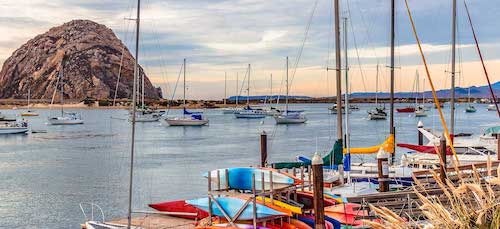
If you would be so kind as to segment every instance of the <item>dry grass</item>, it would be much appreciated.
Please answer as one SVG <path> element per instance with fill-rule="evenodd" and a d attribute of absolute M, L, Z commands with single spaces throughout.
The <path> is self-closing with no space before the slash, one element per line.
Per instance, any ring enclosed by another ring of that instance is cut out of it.
<path fill-rule="evenodd" d="M 496 229 L 500 228 L 500 196 L 494 190 L 500 190 L 500 177 L 493 177 L 489 171 L 487 176 L 482 178 L 474 166 L 472 171 L 467 180 L 459 175 L 459 181 L 456 185 L 447 179 L 445 183 L 440 181 L 439 176 L 434 172 L 431 173 L 434 178 L 437 182 L 437 186 L 443 191 L 443 195 L 437 196 L 433 196 L 425 194 L 425 189 L 420 182 L 413 188 L 421 203 L 418 207 L 422 210 L 422 214 L 428 219 L 425 221 L 407 221 L 390 210 L 384 207 L 379 208 L 369 205 L 370 209 L 383 221 L 379 223 L 368 221 L 364 221 L 366 225 L 376 229 L 389 228 L 393 229 L 408 228 L 426 228 L 467 229 L 471 228 L 490 229 Z M 497 170 L 497 175 L 500 174 L 500 166 Z M 460 172 L 455 171 L 456 175 Z M 488 171 L 492 167 L 488 167 Z"/>

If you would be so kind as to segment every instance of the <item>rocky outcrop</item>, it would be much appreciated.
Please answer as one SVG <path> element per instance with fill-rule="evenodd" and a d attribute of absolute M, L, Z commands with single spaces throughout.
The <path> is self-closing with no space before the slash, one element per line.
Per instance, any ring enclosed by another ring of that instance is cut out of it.
<path fill-rule="evenodd" d="M 4 63 L 0 75 L 0 98 L 26 98 L 28 89 L 31 88 L 31 97 L 35 99 L 51 99 L 53 94 L 59 73 L 62 68 L 65 99 L 82 99 L 88 97 L 99 99 L 113 98 L 119 74 L 121 75 L 117 94 L 117 98 L 131 98 L 132 93 L 134 68 L 134 59 L 127 48 L 116 36 L 112 30 L 103 25 L 87 20 L 75 20 L 53 28 L 47 32 L 32 39 L 15 51 Z M 157 99 L 161 97 L 161 91 L 154 87 L 145 75 L 144 85 L 145 97 L 151 99 Z M 140 67 L 140 75 L 145 73 Z M 120 71 L 120 62 L 123 63 Z"/>

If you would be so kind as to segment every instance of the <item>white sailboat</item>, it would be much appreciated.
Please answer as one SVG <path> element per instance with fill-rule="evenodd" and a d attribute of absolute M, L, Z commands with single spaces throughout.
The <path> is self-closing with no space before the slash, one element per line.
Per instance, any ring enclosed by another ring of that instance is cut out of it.
<path fill-rule="evenodd" d="M 259 119 L 264 118 L 266 117 L 266 113 L 264 110 L 260 109 L 255 109 L 250 107 L 250 80 L 251 70 L 251 66 L 249 63 L 247 71 L 248 74 L 247 77 L 247 102 L 246 107 L 242 110 L 234 113 L 235 117 L 239 119 Z"/>
<path fill-rule="evenodd" d="M 80 114 L 72 112 L 65 112 L 64 109 L 64 75 L 63 70 L 64 72 L 63 63 L 64 65 L 63 61 L 60 66 L 59 76 L 60 94 L 60 99 L 61 115 L 59 116 L 48 117 L 48 123 L 52 125 L 72 125 L 83 124 L 84 122 L 81 117 Z M 57 87 L 56 85 L 56 89 L 57 91 Z M 55 97 L 55 93 L 54 91 L 54 95 Z"/>
<path fill-rule="evenodd" d="M 469 86 L 468 91 L 468 101 L 467 106 L 465 110 L 466 113 L 474 113 L 478 110 L 471 104 L 470 87 Z"/>
<path fill-rule="evenodd" d="M 286 86 L 285 109 L 282 114 L 281 114 L 274 116 L 277 125 L 278 124 L 299 124 L 304 123 L 308 120 L 302 112 L 293 112 L 289 111 L 288 96 L 289 98 L 289 82 L 288 75 L 289 71 L 288 64 L 288 56 L 286 59 Z"/>
<path fill-rule="evenodd" d="M 21 113 L 20 115 L 23 116 L 27 117 L 30 116 L 39 116 L 39 114 L 34 111 L 30 109 L 30 99 L 31 95 L 30 91 L 31 93 L 29 86 L 31 85 L 28 85 L 28 89 L 27 102 L 27 111 Z"/>
<path fill-rule="evenodd" d="M 375 101 L 375 108 L 371 110 L 368 111 L 368 116 L 369 120 L 386 120 L 387 118 L 387 113 L 385 112 L 385 108 L 379 107 L 378 104 L 378 86 L 379 70 L 379 66 L 377 63 L 376 70 L 376 82 Z"/>
<path fill-rule="evenodd" d="M 0 134 L 14 134 L 25 133 L 29 131 L 28 123 L 23 120 L 23 121 L 18 122 L 16 121 L 0 121 Z"/>
<path fill-rule="evenodd" d="M 417 69 L 416 73 L 417 91 L 417 95 L 415 98 L 415 117 L 426 117 L 427 115 L 427 113 L 424 106 L 424 98 L 422 95 L 422 105 L 418 105 L 418 93 L 420 93 L 419 80 L 419 73 Z M 425 89 L 424 91 L 423 95 L 425 93 Z M 424 86 L 425 88 L 425 83 Z"/>
<path fill-rule="evenodd" d="M 206 117 L 203 116 L 202 112 L 189 112 L 186 108 L 186 59 L 184 59 L 183 66 L 183 80 L 184 84 L 183 97 L 183 116 L 179 117 L 168 117 L 164 120 L 168 123 L 169 126 L 201 126 L 206 125 L 210 122 L 209 121 Z"/>
<path fill-rule="evenodd" d="M 239 86 L 239 76 L 237 72 L 236 81 L 236 106 L 234 107 L 225 107 L 221 110 L 223 110 L 223 114 L 234 114 L 242 110 L 243 109 L 238 107 L 239 100 L 238 102 L 239 96 L 239 90 L 238 92 Z M 224 105 L 226 105 L 226 99 L 224 102 Z M 226 82 L 225 84 L 225 89 L 226 87 Z M 225 95 L 226 93 L 226 88 L 225 90 Z"/>

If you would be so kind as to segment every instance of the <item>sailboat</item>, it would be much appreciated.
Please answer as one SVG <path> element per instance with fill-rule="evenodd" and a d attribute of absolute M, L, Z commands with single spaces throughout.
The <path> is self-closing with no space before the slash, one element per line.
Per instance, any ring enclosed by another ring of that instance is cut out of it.
<path fill-rule="evenodd" d="M 419 81 L 419 73 L 417 69 L 416 74 L 417 90 L 416 88 L 417 94 L 415 101 L 415 108 L 416 106 L 415 113 L 415 117 L 426 117 L 427 115 L 427 113 L 424 106 L 424 98 L 422 95 L 422 105 L 418 105 L 418 93 L 420 92 Z M 423 95 L 425 93 L 424 91 Z"/>
<path fill-rule="evenodd" d="M 223 114 L 234 114 L 242 110 L 242 109 L 238 107 L 239 93 L 239 76 L 237 72 L 236 83 L 236 98 L 235 102 L 236 106 L 235 107 L 225 107 L 221 110 L 223 110 Z M 225 99 L 226 97 L 226 84 L 227 78 L 225 74 L 225 76 Z M 226 101 L 227 99 L 224 100 L 224 105 L 226 106 Z"/>
<path fill-rule="evenodd" d="M 274 116 L 277 125 L 278 124 L 299 124 L 304 123 L 308 120 L 302 112 L 290 112 L 289 109 L 288 99 L 289 95 L 289 82 L 288 75 L 289 71 L 288 64 L 289 66 L 288 58 L 287 56 L 286 61 L 286 90 L 285 105 L 285 109 L 282 113 L 282 114 Z"/>
<path fill-rule="evenodd" d="M 385 111 L 385 107 L 383 108 L 378 106 L 378 88 L 379 70 L 379 66 L 377 63 L 376 70 L 376 83 L 375 102 L 375 108 L 369 111 L 368 112 L 368 118 L 371 120 L 386 120 L 387 118 L 387 114 Z"/>
<path fill-rule="evenodd" d="M 270 94 L 269 98 L 266 98 L 265 103 L 267 102 L 269 103 L 269 107 L 265 108 L 265 111 L 268 116 L 276 116 L 282 114 L 282 111 L 277 109 L 272 105 L 273 93 L 273 76 L 271 73 L 270 78 Z M 279 101 L 278 99 L 277 102 Z"/>
<path fill-rule="evenodd" d="M 469 86 L 468 91 L 468 102 L 467 106 L 465 110 L 466 113 L 474 113 L 478 110 L 472 105 L 471 104 L 470 88 Z"/>
<path fill-rule="evenodd" d="M 82 124 L 84 123 L 82 119 L 81 118 L 80 114 L 71 112 L 65 112 L 64 109 L 64 76 L 63 61 L 60 66 L 59 76 L 60 94 L 60 100 L 61 114 L 60 116 L 50 117 L 48 119 L 49 124 L 54 125 L 71 125 Z M 57 91 L 57 86 L 56 89 Z M 54 95 L 55 97 L 55 92 Z"/>
<path fill-rule="evenodd" d="M 152 109 L 145 105 L 145 97 L 144 82 L 145 74 L 142 74 L 141 79 L 141 90 L 140 88 L 141 94 L 141 107 L 135 111 L 135 121 L 138 122 L 155 122 L 159 121 L 161 117 L 164 112 L 162 112 Z M 129 121 L 131 121 L 133 115 L 130 111 Z M 137 87 L 137 90 L 139 90 L 139 87 Z M 136 83 L 139 85 L 139 82 Z"/>
<path fill-rule="evenodd" d="M 186 109 L 186 59 L 184 59 L 183 66 L 183 88 L 184 86 L 183 95 L 183 114 L 181 117 L 177 117 L 171 118 L 168 117 L 164 120 L 171 126 L 201 126 L 206 125 L 210 122 L 209 121 L 206 117 L 203 116 L 202 112 L 191 112 Z"/>
<path fill-rule="evenodd" d="M 31 95 L 29 85 L 28 86 L 27 103 L 27 111 L 20 114 L 22 116 L 39 116 L 39 114 L 34 111 L 30 109 L 30 97 Z"/>
<path fill-rule="evenodd" d="M 255 109 L 250 107 L 250 80 L 251 70 L 251 66 L 249 63 L 247 71 L 248 74 L 247 77 L 247 102 L 246 107 L 242 110 L 234 113 L 234 114 L 236 118 L 251 119 L 259 119 L 264 118 L 266 117 L 266 113 L 264 110 L 260 109 Z"/>
<path fill-rule="evenodd" d="M 120 229 L 124 228 L 131 229 L 139 229 L 139 227 L 132 226 L 132 205 L 134 164 L 135 142 L 135 138 L 136 116 L 137 106 L 136 102 L 137 98 L 137 81 L 139 73 L 138 65 L 139 53 L 139 41 L 140 9 L 140 0 L 138 0 L 137 3 L 136 35 L 135 54 L 135 58 L 134 71 L 132 107 L 131 126 L 131 136 L 130 159 L 130 163 L 128 195 L 128 205 L 127 216 L 128 220 L 127 225 L 122 225 L 113 223 L 109 223 L 105 222 L 104 215 L 101 208 L 95 204 L 90 204 L 91 208 L 91 217 L 87 219 L 87 216 L 82 206 L 85 203 L 80 203 L 80 207 L 82 211 L 85 216 L 85 222 L 84 224 L 86 229 Z M 94 214 L 94 207 L 101 211 L 101 221 L 95 219 L 94 216 L 98 215 L 96 211 Z"/>

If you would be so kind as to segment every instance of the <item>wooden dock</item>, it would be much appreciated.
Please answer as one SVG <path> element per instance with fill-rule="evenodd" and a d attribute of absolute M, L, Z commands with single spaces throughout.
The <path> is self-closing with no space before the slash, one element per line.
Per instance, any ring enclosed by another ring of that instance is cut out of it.
<path fill-rule="evenodd" d="M 193 220 L 183 219 L 164 215 L 152 214 L 144 214 L 142 215 L 136 215 L 132 220 L 132 225 L 136 227 L 140 227 L 146 229 L 165 229 L 169 228 L 184 229 L 191 229 L 195 228 L 195 221 Z M 108 223 L 124 225 L 127 225 L 127 219 L 117 219 L 106 222 Z"/>

